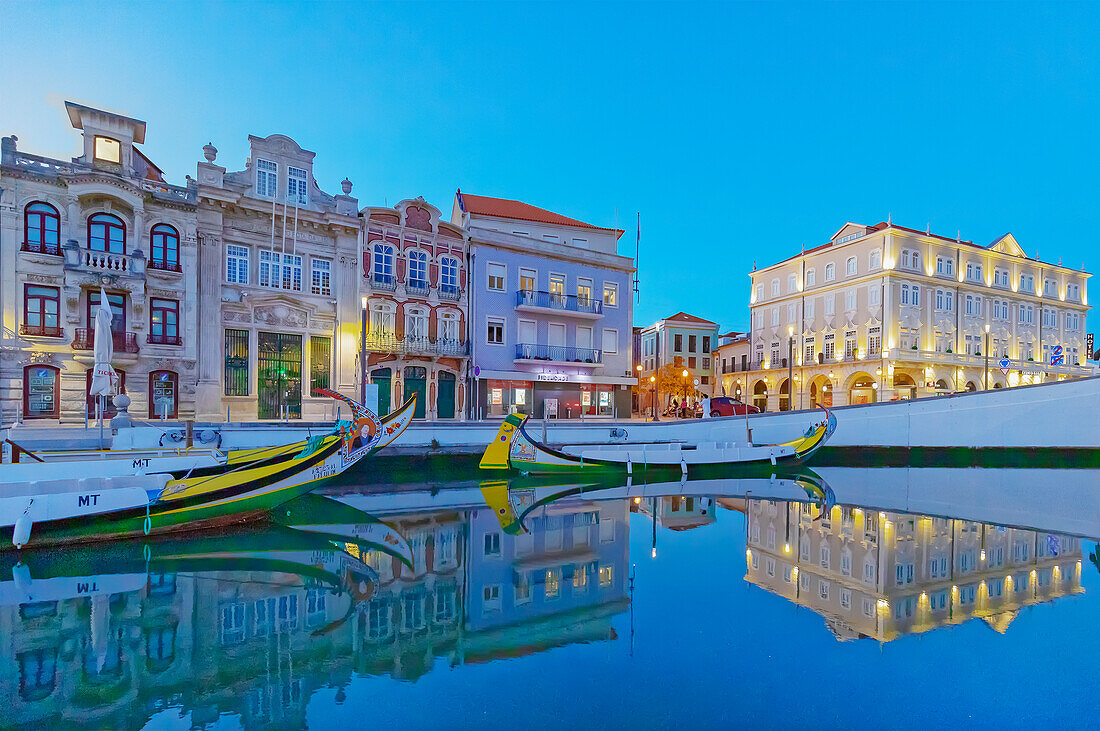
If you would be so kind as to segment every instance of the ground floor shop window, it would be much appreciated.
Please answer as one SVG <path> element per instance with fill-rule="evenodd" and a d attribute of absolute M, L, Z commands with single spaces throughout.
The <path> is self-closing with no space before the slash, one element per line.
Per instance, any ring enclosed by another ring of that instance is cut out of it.
<path fill-rule="evenodd" d="M 225 334 L 225 368 L 224 391 L 226 396 L 247 396 L 249 392 L 249 330 L 226 329 Z"/>
<path fill-rule="evenodd" d="M 512 413 L 532 414 L 532 404 L 533 386 L 532 382 L 518 381 L 488 380 L 486 384 L 487 392 L 487 416 L 505 416 Z"/>
<path fill-rule="evenodd" d="M 312 336 L 310 340 L 311 348 L 311 382 L 310 389 L 311 395 L 318 389 L 328 389 L 330 385 L 331 363 L 331 338 Z"/>
<path fill-rule="evenodd" d="M 151 418 L 161 417 L 171 419 L 178 418 L 178 374 L 172 371 L 161 370 L 151 372 L 149 376 L 149 413 Z"/>
<path fill-rule="evenodd" d="M 33 365 L 24 368 L 23 379 L 23 417 L 27 419 L 48 418 L 60 418 L 59 403 L 60 373 L 59 368 L 43 365 Z"/>
<path fill-rule="evenodd" d="M 582 385 L 580 396 L 580 410 L 585 415 L 599 415 L 612 416 L 614 408 L 613 386 L 587 385 Z"/>

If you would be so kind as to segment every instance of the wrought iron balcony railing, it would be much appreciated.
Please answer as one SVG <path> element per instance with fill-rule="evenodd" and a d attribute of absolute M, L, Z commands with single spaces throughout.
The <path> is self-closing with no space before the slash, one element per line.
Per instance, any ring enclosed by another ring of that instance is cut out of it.
<path fill-rule="evenodd" d="M 19 335 L 45 337 L 62 337 L 62 330 L 60 325 L 49 326 L 47 325 L 33 325 L 22 323 L 19 329 Z"/>
<path fill-rule="evenodd" d="M 392 292 L 396 290 L 396 279 L 392 274 L 388 275 L 373 273 L 370 279 L 371 288 L 378 291 L 385 291 Z"/>
<path fill-rule="evenodd" d="M 520 343 L 516 345 L 516 360 L 545 360 L 563 362 L 571 362 L 587 364 L 602 364 L 602 351 L 597 349 L 541 344 Z"/>
<path fill-rule="evenodd" d="M 178 262 L 172 262 L 156 259 L 150 259 L 148 262 L 148 268 L 151 269 L 163 271 L 178 272 L 176 273 L 182 272 L 182 265 Z"/>
<path fill-rule="evenodd" d="M 113 332 L 113 346 L 116 353 L 135 353 L 139 352 L 136 335 L 132 332 Z M 94 346 L 94 329 L 86 328 L 80 328 L 75 331 L 75 336 L 71 345 L 74 350 L 92 350 Z"/>
<path fill-rule="evenodd" d="M 149 334 L 147 337 L 147 342 L 151 344 L 180 346 L 182 344 L 182 338 L 178 335 L 154 334 Z"/>
<path fill-rule="evenodd" d="M 406 291 L 409 295 L 427 297 L 429 292 L 429 286 L 427 281 L 419 280 L 408 280 L 405 285 Z"/>
<path fill-rule="evenodd" d="M 597 315 L 602 314 L 602 302 L 594 298 L 530 290 L 518 290 L 516 294 L 516 306 L 535 307 L 563 311 Z"/>
<path fill-rule="evenodd" d="M 24 241 L 20 248 L 21 251 L 25 252 L 45 254 L 56 256 L 62 256 L 60 244 L 44 242 L 32 242 Z"/>
<path fill-rule="evenodd" d="M 458 286 L 442 284 L 438 289 L 440 300 L 457 301 L 461 300 L 461 290 Z"/>
<path fill-rule="evenodd" d="M 432 340 L 426 337 L 422 338 L 400 338 L 390 335 L 368 335 L 365 343 L 367 350 L 374 352 L 462 357 L 469 354 L 469 346 L 467 342 L 439 338 Z"/>

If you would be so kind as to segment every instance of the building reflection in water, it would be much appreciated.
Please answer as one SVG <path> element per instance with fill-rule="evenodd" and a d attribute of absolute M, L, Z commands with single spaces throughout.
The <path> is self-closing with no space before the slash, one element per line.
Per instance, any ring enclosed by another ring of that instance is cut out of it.
<path fill-rule="evenodd" d="M 823 513 L 817 506 L 807 503 L 756 499 L 740 501 L 747 515 L 746 581 L 819 613 L 839 640 L 870 638 L 885 641 L 979 618 L 1003 634 L 1022 608 L 1081 592 L 1082 551 L 1080 539 L 1071 536 L 946 518 L 891 512 L 867 511 L 852 506 L 835 506 Z"/>
<path fill-rule="evenodd" d="M 574 642 L 615 639 L 610 618 L 627 608 L 628 512 L 626 500 L 600 502 L 572 499 L 538 508 L 526 520 L 530 533 L 514 537 L 503 532 L 491 510 L 466 508 L 399 515 L 386 520 L 407 539 L 415 557 L 412 568 L 381 550 L 360 555 L 377 573 L 377 581 L 354 583 L 342 592 L 306 579 L 292 570 L 120 574 L 98 577 L 58 601 L 0 605 L 0 691 L 7 700 L 0 714 L 0 726 L 85 725 L 91 727 L 139 727 L 161 710 L 190 713 L 192 725 L 209 724 L 225 713 L 237 715 L 244 726 L 305 726 L 305 709 L 311 695 L 321 687 L 336 687 L 339 702 L 354 674 L 385 674 L 403 680 L 417 679 L 441 660 L 451 666 L 523 655 Z M 314 565 L 331 564 L 332 556 L 319 551 L 308 559 Z"/>

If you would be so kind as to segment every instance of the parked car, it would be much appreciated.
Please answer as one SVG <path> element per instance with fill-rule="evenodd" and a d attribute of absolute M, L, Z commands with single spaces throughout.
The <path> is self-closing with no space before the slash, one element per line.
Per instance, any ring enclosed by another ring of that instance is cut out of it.
<path fill-rule="evenodd" d="M 710 416 L 713 417 L 738 415 L 753 414 L 760 413 L 760 409 L 755 406 L 745 404 L 734 398 L 722 396 L 724 397 L 712 397 L 710 400 Z"/>

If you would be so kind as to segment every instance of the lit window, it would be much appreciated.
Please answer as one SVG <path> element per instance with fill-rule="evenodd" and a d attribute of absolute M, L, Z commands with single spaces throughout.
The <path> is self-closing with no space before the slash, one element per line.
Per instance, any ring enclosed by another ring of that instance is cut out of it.
<path fill-rule="evenodd" d="M 609 282 L 605 282 L 603 286 L 603 297 L 604 305 L 608 307 L 617 307 L 617 283 Z"/>
<path fill-rule="evenodd" d="M 118 164 L 121 163 L 121 147 L 119 141 L 108 137 L 96 136 L 94 142 L 94 159 Z"/>

